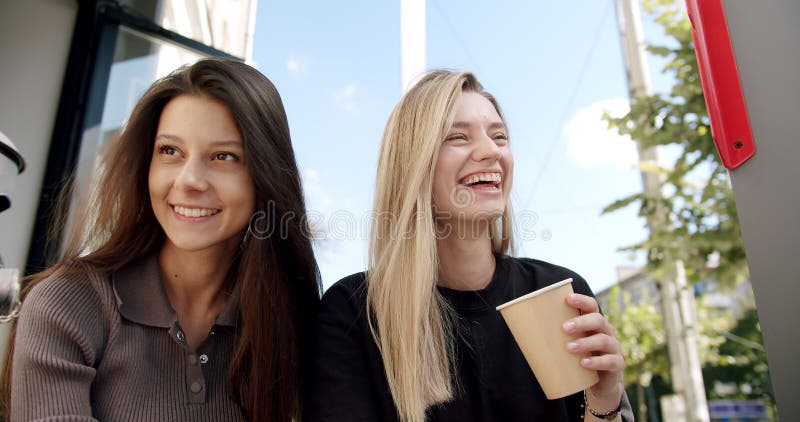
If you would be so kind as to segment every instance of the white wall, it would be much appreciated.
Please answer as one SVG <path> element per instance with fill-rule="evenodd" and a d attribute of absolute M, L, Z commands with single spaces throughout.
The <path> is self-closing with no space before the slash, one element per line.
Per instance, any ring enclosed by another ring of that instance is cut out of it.
<path fill-rule="evenodd" d="M 0 253 L 7 267 L 23 268 L 25 264 L 47 158 L 48 151 L 78 6 L 76 0 L 0 0 L 0 130 L 12 140 L 26 160 L 27 167 L 14 188 L 11 208 L 0 214 Z M 0 325 L 0 350 L 5 351 L 8 326 Z"/>

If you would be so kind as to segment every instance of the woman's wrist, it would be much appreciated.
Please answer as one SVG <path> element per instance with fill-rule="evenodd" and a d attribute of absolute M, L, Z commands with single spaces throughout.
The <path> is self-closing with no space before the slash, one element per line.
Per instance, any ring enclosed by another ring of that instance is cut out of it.
<path fill-rule="evenodd" d="M 613 420 L 619 412 L 621 405 L 623 389 L 621 384 L 615 384 L 618 386 L 611 391 L 598 393 L 592 387 L 584 391 L 584 400 L 587 411 L 596 417 L 602 420 Z"/>

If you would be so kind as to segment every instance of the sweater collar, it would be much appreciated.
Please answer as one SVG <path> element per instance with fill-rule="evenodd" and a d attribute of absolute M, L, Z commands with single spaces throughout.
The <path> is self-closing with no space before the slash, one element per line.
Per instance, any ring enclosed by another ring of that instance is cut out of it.
<path fill-rule="evenodd" d="M 170 328 L 177 322 L 177 316 L 169 301 L 163 286 L 157 255 L 153 254 L 129 264 L 112 274 L 112 285 L 120 314 L 127 319 L 136 323 L 155 327 Z M 215 324 L 233 327 L 236 323 L 238 296 L 235 288 L 223 310 L 217 318 Z"/>

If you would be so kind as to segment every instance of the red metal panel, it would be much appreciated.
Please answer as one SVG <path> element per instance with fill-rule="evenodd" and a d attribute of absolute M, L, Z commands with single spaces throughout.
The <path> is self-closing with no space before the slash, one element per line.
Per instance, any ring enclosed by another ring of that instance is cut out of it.
<path fill-rule="evenodd" d="M 711 125 L 712 135 L 721 159 L 726 168 L 735 169 L 755 154 L 755 148 L 746 107 L 723 7 L 722 0 L 686 0 L 687 8 L 692 27 L 692 31 L 702 84 Z"/>

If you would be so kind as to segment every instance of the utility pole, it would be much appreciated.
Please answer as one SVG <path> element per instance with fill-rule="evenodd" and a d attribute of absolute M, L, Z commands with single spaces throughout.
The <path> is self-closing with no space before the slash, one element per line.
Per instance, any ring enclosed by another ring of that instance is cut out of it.
<path fill-rule="evenodd" d="M 683 412 L 677 411 L 669 421 L 708 422 L 709 416 L 701 369 L 697 351 L 697 330 L 696 311 L 693 290 L 687 284 L 683 262 L 677 261 L 675 269 L 659 281 L 660 296 L 670 361 L 672 384 L 678 403 L 673 402 L 672 411 L 683 408 Z M 638 0 L 615 0 L 629 88 L 629 95 L 631 102 L 640 97 L 650 95 L 652 91 L 647 65 Z M 653 196 L 660 195 L 660 178 L 656 173 L 641 171 L 644 192 Z M 658 151 L 654 148 L 644 149 L 637 143 L 640 164 L 654 165 L 658 164 Z M 657 211 L 647 218 L 648 227 L 652 228 L 666 213 Z"/>

